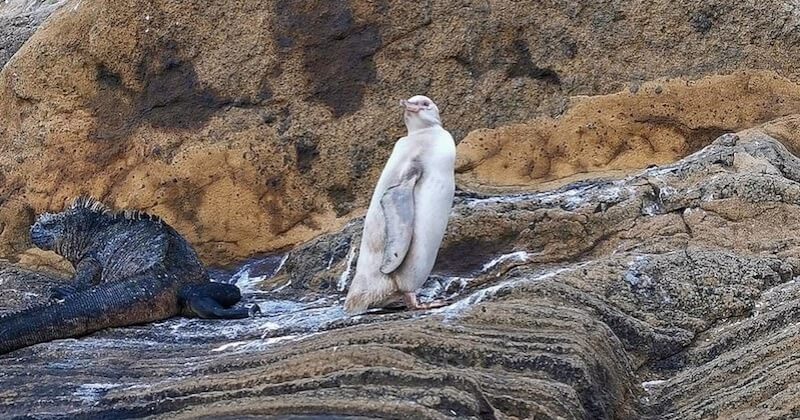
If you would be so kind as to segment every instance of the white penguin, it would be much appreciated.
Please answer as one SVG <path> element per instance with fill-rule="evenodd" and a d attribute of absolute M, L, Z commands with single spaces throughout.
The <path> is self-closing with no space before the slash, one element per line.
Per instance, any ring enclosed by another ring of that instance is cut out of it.
<path fill-rule="evenodd" d="M 417 300 L 416 292 L 423 284 L 432 270 L 447 224 L 453 201 L 455 183 L 454 178 L 455 144 L 450 133 L 442 127 L 438 107 L 427 97 L 418 95 L 400 102 L 405 109 L 404 118 L 408 134 L 397 141 L 376 186 L 366 215 L 356 271 L 345 301 L 345 310 L 351 314 L 361 313 L 372 307 L 381 307 L 402 298 L 408 309 L 426 309 L 445 305 L 439 301 L 421 305 Z"/>

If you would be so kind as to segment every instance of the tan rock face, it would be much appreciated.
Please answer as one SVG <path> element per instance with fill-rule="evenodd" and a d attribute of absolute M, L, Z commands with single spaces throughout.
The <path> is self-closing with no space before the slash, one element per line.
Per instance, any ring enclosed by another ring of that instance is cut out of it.
<path fill-rule="evenodd" d="M 59 209 L 77 194 L 89 193 L 116 207 L 134 207 L 159 214 L 191 239 L 207 263 L 224 264 L 252 254 L 286 247 L 336 229 L 360 212 L 395 139 L 404 133 L 396 99 L 426 92 L 441 105 L 446 125 L 459 140 L 472 130 L 522 123 L 496 132 L 476 132 L 463 147 L 465 185 L 532 185 L 586 171 L 630 168 L 667 161 L 696 149 L 722 130 L 743 128 L 795 109 L 793 84 L 764 74 L 714 78 L 683 87 L 677 82 L 664 83 L 658 96 L 653 84 L 595 102 L 569 99 L 577 95 L 610 94 L 651 79 L 680 76 L 691 77 L 762 67 L 790 78 L 796 76 L 797 36 L 789 30 L 794 14 L 780 2 L 743 2 L 722 6 L 667 2 L 520 3 L 503 1 L 465 6 L 457 2 L 360 1 L 328 2 L 249 1 L 236 3 L 107 1 L 75 1 L 66 2 L 5 66 L 0 76 L 0 198 L 27 206 L 26 211 L 0 210 L 5 257 L 28 246 L 25 225 L 29 214 Z M 529 120 L 561 114 L 566 108 L 571 110 L 552 127 Z M 513 148 L 506 139 L 521 137 L 540 146 Z M 754 101 L 759 94 L 787 99 L 785 104 Z M 665 104 L 668 108 L 647 114 L 640 107 Z M 490 150 L 519 155 L 507 162 Z M 742 97 L 739 109 L 724 100 Z M 717 116 L 702 107 L 719 104 Z M 593 113 L 608 108 L 599 121 Z"/>
<path fill-rule="evenodd" d="M 800 111 L 800 86 L 771 72 L 742 72 L 727 76 L 713 76 L 694 81 L 682 80 L 664 80 L 645 83 L 635 89 L 611 95 L 574 98 L 571 106 L 565 114 L 557 118 L 541 118 L 528 123 L 473 131 L 459 144 L 457 170 L 461 184 L 469 188 L 504 187 L 508 189 L 545 188 L 582 178 L 612 175 L 675 161 L 705 146 L 716 136 L 750 127 L 759 122 Z"/>

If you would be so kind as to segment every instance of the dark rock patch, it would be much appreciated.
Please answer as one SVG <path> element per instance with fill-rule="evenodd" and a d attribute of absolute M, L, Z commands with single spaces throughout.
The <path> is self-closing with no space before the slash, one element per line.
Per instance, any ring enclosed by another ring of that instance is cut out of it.
<path fill-rule="evenodd" d="M 324 104 L 330 108 L 336 118 L 352 113 L 360 108 L 367 85 L 375 81 L 376 73 L 373 56 L 382 45 L 382 41 L 379 28 L 373 25 L 356 23 L 347 2 L 328 2 L 312 6 L 306 3 L 292 0 L 281 0 L 275 4 L 280 30 L 276 35 L 276 41 L 284 49 L 301 49 L 304 55 L 304 67 L 311 85 L 310 99 Z"/>
<path fill-rule="evenodd" d="M 545 82 L 551 84 L 560 85 L 561 81 L 559 75 L 553 70 L 549 68 L 544 68 L 536 66 L 532 61 L 531 54 L 528 45 L 522 40 L 519 39 L 514 41 L 512 46 L 515 54 L 516 60 L 507 70 L 507 75 L 512 78 L 517 77 L 527 77 Z"/>
<path fill-rule="evenodd" d="M 95 115 L 96 125 L 91 138 L 101 141 L 125 139 L 137 126 L 145 124 L 164 130 L 180 130 L 195 129 L 204 125 L 212 115 L 225 105 L 234 103 L 234 100 L 219 97 L 212 89 L 203 86 L 189 58 L 183 56 L 176 42 L 168 40 L 147 50 L 137 69 L 137 82 L 143 86 L 140 90 L 129 88 L 122 77 L 103 63 L 97 64 L 96 79 L 99 86 L 97 95 L 90 101 L 89 107 Z M 262 90 L 267 97 L 270 91 Z"/>

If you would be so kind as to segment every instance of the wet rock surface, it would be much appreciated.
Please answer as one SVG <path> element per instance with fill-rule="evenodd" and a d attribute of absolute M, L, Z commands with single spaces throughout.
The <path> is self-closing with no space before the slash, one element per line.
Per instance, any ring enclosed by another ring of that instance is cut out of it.
<path fill-rule="evenodd" d="M 675 163 L 643 170 L 622 179 L 582 181 L 549 191 L 504 195 L 460 191 L 435 272 L 425 287 L 425 298 L 444 297 L 453 303 L 445 308 L 415 313 L 382 311 L 353 318 L 345 317 L 340 306 L 354 265 L 361 226 L 356 219 L 339 232 L 326 235 L 280 254 L 258 258 L 231 269 L 214 271 L 215 279 L 240 285 L 248 302 L 260 303 L 264 316 L 255 320 L 217 321 L 174 319 L 157 324 L 104 331 L 84 338 L 46 343 L 0 356 L 0 411 L 9 416 L 152 416 L 180 418 L 256 415 L 342 415 L 398 418 L 751 418 L 790 417 L 800 408 L 795 393 L 800 289 L 794 279 L 800 271 L 800 241 L 793 232 L 800 228 L 800 160 L 788 151 L 798 119 L 793 116 L 759 128 L 721 136 L 708 146 Z M 0 271 L 0 306 L 6 312 L 35 302 L 56 279 L 53 275 L 37 275 L 5 263 Z"/>

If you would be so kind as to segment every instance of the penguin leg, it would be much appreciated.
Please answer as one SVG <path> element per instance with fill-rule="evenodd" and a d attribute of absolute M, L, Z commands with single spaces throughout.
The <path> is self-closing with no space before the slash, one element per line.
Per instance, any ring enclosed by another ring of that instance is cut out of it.
<path fill-rule="evenodd" d="M 201 318 L 212 319 L 241 319 L 260 314 L 260 309 L 257 304 L 249 308 L 245 307 L 235 308 L 230 308 L 241 300 L 241 294 L 237 286 L 232 285 L 212 282 L 198 285 L 187 286 L 182 293 L 185 305 L 188 312 Z"/>
<path fill-rule="evenodd" d="M 404 302 L 409 310 L 421 310 L 437 308 L 447 306 L 448 302 L 441 300 L 437 300 L 427 303 L 419 303 L 415 292 L 403 292 L 403 298 Z"/>

